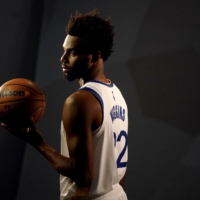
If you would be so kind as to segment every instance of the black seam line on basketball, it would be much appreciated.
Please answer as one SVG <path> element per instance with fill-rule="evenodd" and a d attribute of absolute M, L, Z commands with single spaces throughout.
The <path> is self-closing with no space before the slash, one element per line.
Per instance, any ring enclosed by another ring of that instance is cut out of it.
<path fill-rule="evenodd" d="M 38 94 L 43 95 L 43 93 L 39 87 L 37 85 L 37 88 L 42 92 L 40 93 L 29 87 L 22 84 L 7 84 L 3 86 L 16 85 L 22 86 L 31 90 L 37 93 Z"/>
<path fill-rule="evenodd" d="M 41 108 L 45 109 L 45 107 L 44 106 L 40 106 L 36 108 L 32 111 L 30 112 L 32 113 L 36 111 L 37 109 Z"/>
<path fill-rule="evenodd" d="M 38 116 L 37 117 L 36 121 L 37 121 L 42 117 L 40 117 L 42 114 L 42 110 L 45 109 L 44 110 L 46 109 L 42 106 L 41 106 L 39 107 L 38 107 L 30 113 L 30 114 L 34 113 L 37 109 L 42 108 L 44 108 L 42 109 L 40 109 L 40 112 Z"/>
<path fill-rule="evenodd" d="M 39 99 L 20 99 L 18 100 L 12 100 L 4 102 L 0 102 L 0 104 L 3 104 L 15 102 L 22 102 L 35 101 L 42 101 L 42 103 L 47 101 Z"/>
<path fill-rule="evenodd" d="M 38 118 L 39 120 L 42 113 L 42 109 L 41 108 L 45 109 L 44 110 L 46 109 L 42 106 L 40 106 L 36 108 L 29 114 L 33 114 L 36 110 L 41 109 L 38 117 L 37 117 L 36 121 L 38 121 Z"/>

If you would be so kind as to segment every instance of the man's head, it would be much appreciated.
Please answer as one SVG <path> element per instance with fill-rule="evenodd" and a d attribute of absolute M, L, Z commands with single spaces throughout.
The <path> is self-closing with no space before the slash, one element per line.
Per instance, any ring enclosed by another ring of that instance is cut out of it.
<path fill-rule="evenodd" d="M 78 12 L 75 13 L 75 15 L 71 15 L 70 19 L 66 28 L 68 34 L 72 36 L 76 36 L 81 38 L 81 48 L 84 53 L 92 54 L 95 58 L 100 52 L 102 60 L 106 61 L 113 51 L 112 49 L 113 45 L 114 32 L 113 31 L 113 26 L 110 25 L 109 19 L 104 20 L 100 16 L 99 18 L 98 11 L 96 10 L 92 10 L 94 11 L 84 14 L 82 14 Z"/>

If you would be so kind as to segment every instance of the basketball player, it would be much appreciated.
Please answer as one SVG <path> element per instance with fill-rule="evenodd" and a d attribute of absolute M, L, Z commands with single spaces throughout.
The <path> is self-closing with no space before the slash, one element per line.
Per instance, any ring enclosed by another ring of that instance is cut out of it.
<path fill-rule="evenodd" d="M 50 163 L 56 171 L 60 173 L 60 200 L 75 199 L 118 200 L 128 200 L 123 188 L 124 180 L 127 166 L 128 152 L 127 133 L 128 135 L 128 112 L 126 103 L 120 91 L 115 84 L 104 75 L 104 63 L 112 53 L 113 41 L 114 33 L 113 28 L 110 24 L 109 19 L 105 20 L 100 18 L 97 11 L 93 10 L 92 12 L 85 14 L 81 14 L 77 12 L 70 19 L 67 26 L 67 34 L 63 46 L 64 52 L 61 59 L 63 73 L 67 80 L 72 81 L 77 79 L 80 85 L 80 89 L 67 98 L 64 104 L 61 125 L 61 154 L 57 152 L 45 142 L 43 137 L 35 127 L 33 120 L 31 120 L 30 126 L 25 134 L 22 130 L 15 130 L 2 124 L 6 128 L 12 133 L 20 137 L 35 147 Z"/>

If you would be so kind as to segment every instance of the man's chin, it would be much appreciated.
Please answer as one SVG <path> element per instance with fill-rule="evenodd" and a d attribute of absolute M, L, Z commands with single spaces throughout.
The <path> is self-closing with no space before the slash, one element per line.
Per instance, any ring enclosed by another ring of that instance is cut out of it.
<path fill-rule="evenodd" d="M 73 81 L 77 78 L 73 76 L 71 76 L 64 74 L 64 78 L 68 81 L 72 82 Z"/>

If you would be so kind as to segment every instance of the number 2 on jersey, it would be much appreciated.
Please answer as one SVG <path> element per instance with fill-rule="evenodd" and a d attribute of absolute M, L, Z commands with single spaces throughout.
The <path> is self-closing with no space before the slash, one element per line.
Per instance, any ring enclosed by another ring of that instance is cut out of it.
<path fill-rule="evenodd" d="M 125 139 L 125 143 L 123 148 L 117 159 L 116 164 L 117 164 L 117 168 L 121 168 L 126 167 L 127 163 L 128 162 L 123 162 L 121 161 L 127 149 L 128 143 L 128 137 L 126 132 L 122 130 L 118 136 L 118 138 L 115 132 L 113 133 L 114 135 L 114 145 L 116 148 L 117 142 L 120 142 L 121 141 L 121 137 L 124 137 Z"/>

